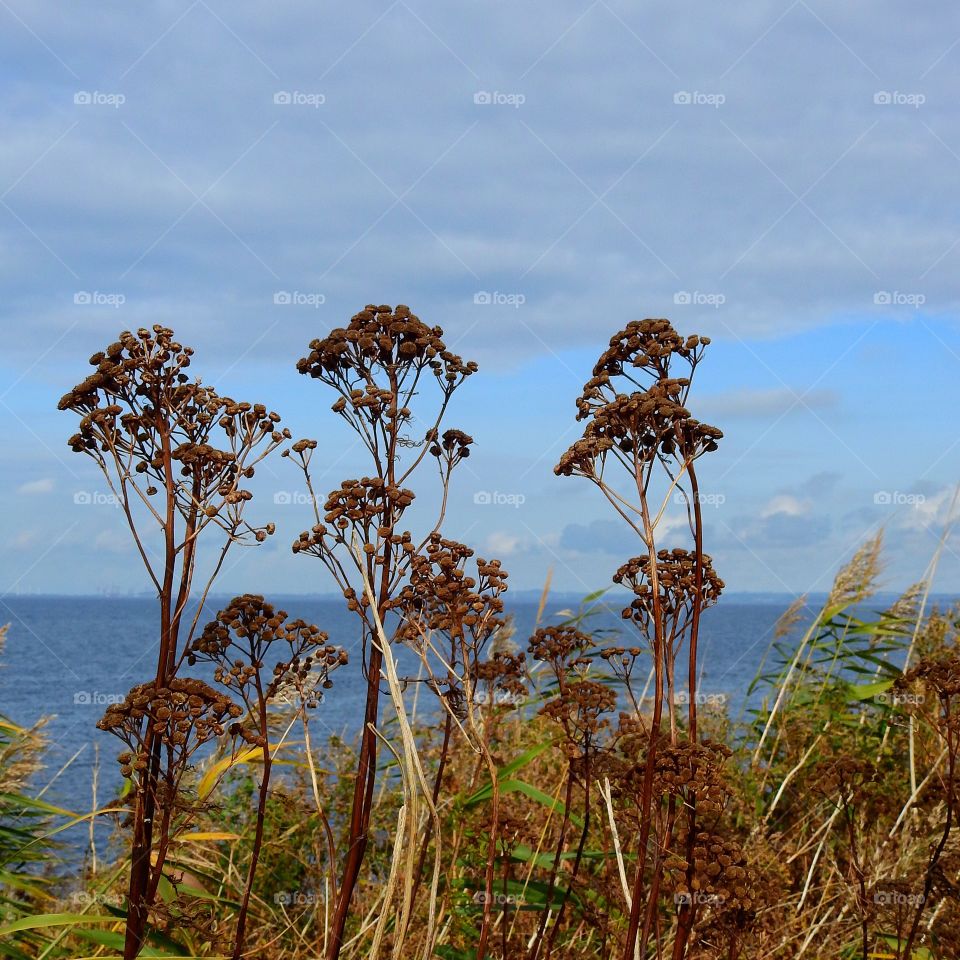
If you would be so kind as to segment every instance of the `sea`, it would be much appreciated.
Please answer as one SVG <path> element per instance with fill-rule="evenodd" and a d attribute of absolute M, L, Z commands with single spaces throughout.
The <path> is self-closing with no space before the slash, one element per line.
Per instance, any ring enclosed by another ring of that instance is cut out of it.
<path fill-rule="evenodd" d="M 43 769 L 36 777 L 31 792 L 56 806 L 81 814 L 109 804 L 122 783 L 116 757 L 123 747 L 115 737 L 96 728 L 97 720 L 134 685 L 153 678 L 158 644 L 158 606 L 152 597 L 0 596 L 0 624 L 9 623 L 5 646 L 0 655 L 0 716 L 26 728 L 40 722 L 47 740 Z M 699 693 L 725 705 L 736 718 L 745 706 L 747 690 L 770 646 L 777 622 L 792 598 L 780 595 L 730 597 L 704 612 L 701 627 Z M 311 730 L 354 738 L 361 726 L 364 697 L 358 623 L 339 597 L 294 596 L 270 598 L 275 606 L 317 625 L 348 652 L 351 662 L 334 673 L 332 687 L 311 715 Z M 603 598 L 581 628 L 597 634 L 600 644 L 640 645 L 635 626 L 620 616 L 621 602 Z M 537 622 L 539 599 L 535 594 L 507 596 L 504 601 L 514 629 L 513 641 L 521 650 Z M 544 606 L 539 625 L 560 624 L 580 609 L 580 597 L 554 596 Z M 63 842 L 81 851 L 88 842 L 88 827 L 81 823 L 63 834 Z M 401 675 L 415 676 L 418 667 L 409 652 L 399 651 L 398 665 Z M 198 623 L 208 621 L 229 598 L 210 597 Z M 192 668 L 191 673 L 210 681 L 212 670 Z M 817 598 L 810 598 L 806 614 L 812 616 Z"/>

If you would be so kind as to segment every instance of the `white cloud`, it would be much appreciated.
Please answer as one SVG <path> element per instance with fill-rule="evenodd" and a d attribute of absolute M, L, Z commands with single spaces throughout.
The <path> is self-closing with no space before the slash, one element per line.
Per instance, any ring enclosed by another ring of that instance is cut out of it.
<path fill-rule="evenodd" d="M 734 418 L 747 417 L 773 418 L 789 413 L 833 409 L 839 404 L 839 395 L 835 390 L 823 389 L 806 390 L 785 387 L 773 389 L 755 389 L 743 388 L 722 394 L 701 396 L 698 402 L 707 417 L 716 421 Z"/>
<path fill-rule="evenodd" d="M 900 495 L 903 501 L 896 514 L 896 525 L 900 528 L 913 531 L 936 528 L 941 526 L 957 516 L 957 506 L 955 499 L 956 490 L 952 487 L 947 487 L 929 495 L 910 494 Z"/>
<path fill-rule="evenodd" d="M 487 550 L 497 558 L 509 556 L 515 553 L 521 545 L 521 537 L 504 531 L 495 531 L 487 536 L 485 543 Z"/>
<path fill-rule="evenodd" d="M 810 503 L 789 494 L 779 494 L 770 499 L 760 510 L 760 516 L 764 519 L 780 514 L 793 517 L 803 516 L 809 513 L 811 507 Z"/>
<path fill-rule="evenodd" d="M 0 104 L 6 132 L 0 174 L 12 215 L 0 221 L 8 348 L 35 357 L 38 339 L 75 321 L 72 293 L 87 286 L 127 296 L 123 310 L 87 311 L 84 323 L 110 319 L 113 328 L 176 316 L 178 332 L 200 349 L 230 330 L 243 345 L 276 320 L 261 349 L 287 357 L 307 316 L 271 306 L 270 294 L 280 288 L 323 292 L 328 306 L 316 316 L 341 320 L 370 299 L 406 302 L 452 331 L 473 329 L 471 344 L 495 341 L 508 361 L 609 336 L 610 319 L 642 310 L 714 336 L 780 336 L 864 316 L 907 315 L 874 295 L 922 293 L 938 312 L 957 306 L 949 206 L 937 201 L 953 189 L 957 162 L 947 149 L 958 58 L 942 56 L 942 4 L 913 25 L 909 43 L 892 43 L 885 14 L 859 4 L 817 13 L 802 3 L 783 14 L 759 3 L 735 18 L 723 6 L 702 10 L 698 29 L 668 8 L 639 9 L 620 2 L 593 6 L 562 32 L 544 11 L 496 4 L 458 21 L 437 0 L 388 8 L 374 23 L 357 8 L 320 25 L 315 8 L 296 0 L 275 8 L 190 8 L 172 30 L 167 3 L 117 18 L 110 36 L 92 30 L 83 10 L 33 3 L 29 26 L 57 56 L 23 61 L 36 46 L 25 26 L 12 23 L 0 45 L 6 69 L 19 77 Z M 914 77 L 926 99 L 921 109 L 873 102 L 894 77 Z M 524 294 L 521 309 L 472 306 L 477 290 Z M 72 94 L 83 89 L 125 95 L 122 107 L 76 106 Z M 472 96 L 482 89 L 525 95 L 522 108 L 476 105 Z M 279 90 L 325 94 L 320 108 L 275 105 Z M 724 94 L 720 109 L 674 102 L 683 90 Z M 370 55 L 389 43 L 391 70 L 369 71 Z M 60 58 L 84 79 L 66 82 Z M 835 38 L 857 36 L 855 52 Z"/>
<path fill-rule="evenodd" d="M 52 478 L 42 478 L 35 480 L 26 482 L 20 485 L 17 489 L 17 493 L 27 495 L 45 494 L 51 492 L 54 488 L 54 482 Z"/>

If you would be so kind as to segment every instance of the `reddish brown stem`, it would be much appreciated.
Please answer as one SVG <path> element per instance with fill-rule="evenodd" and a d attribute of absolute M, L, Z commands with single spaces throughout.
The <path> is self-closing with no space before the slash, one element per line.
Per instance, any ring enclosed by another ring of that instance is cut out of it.
<path fill-rule="evenodd" d="M 262 682 L 259 673 L 254 675 L 258 699 L 259 733 L 263 741 L 263 771 L 258 800 L 255 834 L 242 902 L 238 913 L 234 951 L 232 955 L 233 960 L 239 960 L 243 953 L 247 917 L 254 881 L 262 846 L 270 777 L 272 766 L 272 757 L 269 744 L 268 729 L 267 703 L 262 687 Z"/>

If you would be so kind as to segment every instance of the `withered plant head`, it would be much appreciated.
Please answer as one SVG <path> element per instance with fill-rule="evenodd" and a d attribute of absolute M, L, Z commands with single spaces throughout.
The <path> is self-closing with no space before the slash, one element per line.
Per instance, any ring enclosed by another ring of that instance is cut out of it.
<path fill-rule="evenodd" d="M 942 700 L 960 696 L 960 655 L 953 649 L 944 654 L 936 655 L 923 658 L 893 685 L 896 691 L 902 693 L 908 692 L 911 686 L 918 683 Z"/>
<path fill-rule="evenodd" d="M 633 687 L 634 674 L 643 661 L 644 649 L 636 645 L 628 647 L 617 645 L 605 646 L 598 654 L 606 662 L 611 672 L 624 686 L 634 703 L 635 707 L 639 710 Z"/>
<path fill-rule="evenodd" d="M 368 602 L 363 585 L 348 576 L 347 569 L 354 567 L 373 585 L 379 571 L 396 586 L 409 574 L 412 558 L 429 540 L 416 544 L 410 532 L 399 529 L 400 521 L 416 494 L 403 483 L 429 454 L 436 460 L 443 491 L 435 534 L 445 511 L 449 481 L 453 468 L 471 454 L 472 437 L 452 427 L 441 432 L 441 422 L 453 392 L 478 366 L 446 349 L 441 328 L 427 326 L 405 306 L 369 305 L 353 317 L 347 327 L 334 329 L 326 337 L 310 342 L 310 353 L 296 364 L 299 371 L 331 386 L 339 395 L 332 407 L 354 430 L 372 456 L 375 471 L 372 476 L 346 480 L 328 495 L 312 529 L 302 532 L 293 545 L 294 552 L 317 556 L 327 567 L 342 590 L 350 608 L 363 616 L 368 634 L 375 629 L 365 613 Z M 438 395 L 417 440 L 410 438 L 410 424 L 414 422 L 413 399 L 432 383 Z M 294 444 L 288 454 L 304 472 L 311 493 L 310 463 L 316 443 L 306 440 Z M 401 460 L 412 447 L 412 462 L 401 469 Z"/>
<path fill-rule="evenodd" d="M 611 338 L 609 349 L 603 353 L 577 402 L 577 420 L 589 420 L 582 437 L 561 458 L 554 473 L 598 479 L 610 451 L 632 472 L 657 460 L 688 462 L 716 449 L 722 432 L 693 418 L 685 405 L 695 370 L 710 339 L 706 337 L 681 337 L 666 319 L 632 321 L 625 329 Z M 684 365 L 684 377 L 671 376 L 675 363 Z"/>
<path fill-rule="evenodd" d="M 682 360 L 692 367 L 698 363 L 706 346 L 711 342 L 709 337 L 692 336 L 684 338 L 675 331 L 669 320 L 660 318 L 632 321 L 621 331 L 611 337 L 609 347 L 601 356 L 593 370 L 594 376 L 626 376 L 632 378 L 643 373 L 658 379 L 668 377 L 673 359 Z"/>
<path fill-rule="evenodd" d="M 528 694 L 528 687 L 524 680 L 526 673 L 525 653 L 516 654 L 505 651 L 496 651 L 487 659 L 476 664 L 475 674 L 478 684 L 485 685 L 489 702 L 495 706 L 517 706 Z"/>
<path fill-rule="evenodd" d="M 533 660 L 547 664 L 557 681 L 557 696 L 547 702 L 539 712 L 560 725 L 565 737 L 564 749 L 570 759 L 589 760 L 596 754 L 599 734 L 610 726 L 609 721 L 603 715 L 616 709 L 616 693 L 605 684 L 589 679 L 586 675 L 593 662 L 593 639 L 573 626 L 565 624 L 538 628 L 530 638 L 527 649 Z"/>
<path fill-rule="evenodd" d="M 448 474 L 455 465 L 470 455 L 470 447 L 474 441 L 472 437 L 457 429 L 447 429 L 438 440 L 434 439 L 429 449 L 429 453 L 441 462 L 441 474 Z"/>
<path fill-rule="evenodd" d="M 96 371 L 61 398 L 58 407 L 80 415 L 79 431 L 68 440 L 72 450 L 91 456 L 108 476 L 117 475 L 125 500 L 128 487 L 146 504 L 170 483 L 175 507 L 184 518 L 192 518 L 197 529 L 214 522 L 236 540 L 246 536 L 261 540 L 274 531 L 272 524 L 257 529 L 242 521 L 243 506 L 252 496 L 242 482 L 254 475 L 256 464 L 291 435 L 278 427 L 280 417 L 262 405 L 234 401 L 186 374 L 194 351 L 178 343 L 171 329 L 155 324 L 151 330 L 123 331 L 118 340 L 89 358 Z M 151 507 L 159 520 L 164 513 Z"/>
<path fill-rule="evenodd" d="M 364 380 L 374 368 L 397 369 L 403 366 L 427 368 L 450 383 L 475 371 L 476 364 L 463 362 L 461 358 L 447 350 L 442 339 L 442 328 L 426 326 L 405 304 L 392 308 L 388 305 L 367 305 L 363 310 L 355 314 L 346 328 L 337 328 L 324 338 L 310 341 L 311 353 L 297 363 L 298 370 L 313 377 L 335 382 L 342 375 Z"/>
<path fill-rule="evenodd" d="M 297 362 L 298 371 L 328 384 L 341 394 L 332 407 L 360 435 L 375 457 L 385 458 L 396 451 L 399 427 L 413 419 L 410 402 L 423 378 L 434 380 L 441 394 L 440 416 L 455 389 L 478 368 L 476 362 L 466 361 L 446 348 L 440 327 L 430 327 L 413 314 L 407 306 L 368 305 L 351 319 L 346 328 L 336 328 L 325 337 L 311 341 L 309 354 Z M 427 443 L 436 439 L 440 415 L 426 432 L 423 438 Z"/>
<path fill-rule="evenodd" d="M 471 564 L 475 552 L 463 543 L 445 538 L 435 531 L 429 535 L 423 551 L 409 553 L 406 581 L 386 605 L 399 618 L 393 639 L 404 642 L 419 655 L 431 678 L 430 688 L 440 696 L 458 719 L 465 718 L 469 701 L 478 693 L 478 686 L 487 686 L 488 702 L 495 703 L 497 690 L 518 699 L 525 691 L 520 679 L 521 661 L 508 655 L 496 655 L 489 661 L 482 660 L 488 644 L 504 626 L 502 594 L 506 591 L 508 574 L 497 560 L 478 558 Z"/>
<path fill-rule="evenodd" d="M 178 784 L 193 755 L 204 743 L 225 735 L 246 737 L 239 724 L 232 723 L 243 714 L 241 708 L 228 697 L 199 679 L 174 677 L 166 686 L 159 686 L 152 681 L 133 687 L 121 703 L 110 705 L 97 725 L 99 729 L 112 733 L 124 742 L 129 749 L 118 756 L 122 775 L 142 783 L 149 765 L 148 732 L 160 742 L 166 767 L 164 786 L 175 796 Z"/>
<path fill-rule="evenodd" d="M 693 799 L 702 822 L 704 813 L 718 819 L 733 792 L 724 773 L 724 764 L 732 754 L 730 748 L 721 743 L 706 739 L 697 743 L 685 740 L 664 745 L 658 752 L 655 765 L 657 792 L 660 796 L 676 796 L 688 803 Z"/>
<path fill-rule="evenodd" d="M 594 646 L 594 639 L 571 625 L 556 625 L 538 628 L 531 637 L 528 644 L 528 651 L 534 660 L 544 662 L 558 670 L 566 671 L 578 664 L 589 664 L 591 659 L 587 654 Z"/>
<path fill-rule="evenodd" d="M 954 647 L 945 652 L 924 657 L 895 682 L 892 689 L 903 709 L 925 718 L 946 740 L 948 745 L 955 753 L 960 747 L 960 655 Z"/>
<path fill-rule="evenodd" d="M 361 544 L 391 542 L 401 546 L 410 540 L 410 534 L 405 541 L 402 535 L 393 535 L 393 527 L 414 500 L 414 493 L 378 477 L 364 477 L 358 480 L 354 479 L 343 480 L 339 488 L 331 492 L 324 503 L 324 523 L 315 525 L 310 533 L 302 533 L 293 546 L 293 552 L 321 553 L 330 548 L 323 539 L 329 536 L 333 543 L 349 546 L 356 538 Z M 379 563 L 383 563 L 382 556 L 378 554 Z M 333 530 L 328 529 L 326 524 L 332 524 Z"/>
<path fill-rule="evenodd" d="M 860 802 L 866 799 L 866 788 L 877 781 L 878 772 L 875 764 L 868 760 L 844 754 L 821 758 L 813 765 L 812 788 L 835 805 L 845 807 L 856 801 Z"/>
<path fill-rule="evenodd" d="M 347 654 L 343 649 L 328 643 L 328 636 L 316 626 L 300 619 L 289 621 L 286 611 L 276 609 L 260 595 L 244 594 L 233 599 L 187 648 L 187 660 L 191 665 L 199 661 L 214 662 L 216 681 L 236 691 L 248 706 L 261 697 L 270 702 L 285 690 L 298 692 L 307 707 L 316 706 L 322 690 L 332 686 L 330 675 L 337 667 L 347 662 Z M 262 681 L 262 673 L 277 648 L 281 659 L 272 666 L 270 682 Z"/>
<path fill-rule="evenodd" d="M 740 957 L 743 941 L 747 939 L 760 910 L 766 906 L 759 873 L 749 862 L 740 842 L 717 831 L 697 830 L 689 847 L 692 853 L 692 871 L 687 872 L 687 861 L 675 857 L 668 861 L 673 868 L 667 871 L 665 878 L 667 889 L 672 891 L 675 903 L 694 903 L 697 919 L 693 941 L 706 948 L 705 953 L 695 952 L 695 957 Z M 688 834 L 681 830 L 677 840 L 687 847 Z"/>
<path fill-rule="evenodd" d="M 437 531 L 430 535 L 424 551 L 410 555 L 408 581 L 390 605 L 403 618 L 398 637 L 415 643 L 429 633 L 445 635 L 458 642 L 466 642 L 477 655 L 486 643 L 504 623 L 502 593 L 506 591 L 508 573 L 502 569 L 500 560 L 476 559 L 476 577 L 468 574 L 467 563 L 474 555 L 474 551 L 464 544 L 444 538 Z"/>
<path fill-rule="evenodd" d="M 712 607 L 718 600 L 725 585 L 713 569 L 711 557 L 705 554 L 698 555 L 681 547 L 670 550 L 662 549 L 657 552 L 657 589 L 661 614 L 671 628 L 670 635 L 677 635 L 683 632 L 691 619 L 697 594 L 698 565 L 701 571 L 701 608 Z M 650 555 L 646 554 L 629 560 L 618 569 L 613 577 L 613 582 L 629 587 L 636 597 L 622 612 L 623 619 L 635 622 L 645 634 L 649 636 L 654 610 Z"/>
<path fill-rule="evenodd" d="M 589 679 L 579 679 L 569 683 L 565 683 L 558 696 L 550 700 L 538 712 L 558 724 L 564 733 L 563 749 L 571 760 L 591 760 L 599 747 L 598 741 L 602 732 L 609 728 L 610 722 L 606 715 L 615 709 L 617 700 L 616 693 L 606 685 Z"/>

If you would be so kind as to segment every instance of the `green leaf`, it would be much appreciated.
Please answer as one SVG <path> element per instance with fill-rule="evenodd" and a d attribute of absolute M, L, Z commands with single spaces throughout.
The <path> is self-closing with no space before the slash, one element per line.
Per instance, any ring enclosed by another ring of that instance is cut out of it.
<path fill-rule="evenodd" d="M 499 777 L 506 778 L 528 764 L 534 759 L 555 744 L 557 740 L 549 740 L 531 748 L 498 770 Z M 492 783 L 488 782 L 485 786 L 480 788 L 465 801 L 465 805 L 469 807 L 492 797 L 493 790 Z"/>
<path fill-rule="evenodd" d="M 62 914 L 42 914 L 22 918 L 0 929 L 0 937 L 25 930 L 48 929 L 52 927 L 102 923 L 116 923 L 115 917 L 100 915 L 60 913 Z"/>
<path fill-rule="evenodd" d="M 893 685 L 894 680 L 886 680 L 870 684 L 860 684 L 856 685 L 852 684 L 848 687 L 849 695 L 846 702 L 866 700 L 873 698 L 889 689 Z"/>
<path fill-rule="evenodd" d="M 604 587 L 586 595 L 581 602 L 584 604 L 591 603 L 598 599 L 610 590 L 610 587 Z"/>
<path fill-rule="evenodd" d="M 532 848 L 524 844 L 517 844 L 510 853 L 510 858 L 515 861 L 527 863 L 535 862 L 537 866 L 549 869 L 554 865 L 555 856 L 554 852 L 543 852 L 535 856 Z M 601 850 L 584 850 L 581 855 L 581 860 L 601 860 L 614 857 L 615 853 Z M 574 861 L 577 855 L 575 851 L 569 851 L 560 855 L 559 861 Z"/>
<path fill-rule="evenodd" d="M 123 952 L 125 937 L 122 933 L 94 930 L 79 930 L 74 933 L 79 938 L 108 947 L 121 953 Z M 187 955 L 185 951 L 179 950 L 173 953 L 149 946 L 143 946 L 138 956 L 144 958 L 183 957 Z"/>
<path fill-rule="evenodd" d="M 514 792 L 518 792 L 536 801 L 547 808 L 562 814 L 564 806 L 559 800 L 555 800 L 539 789 L 521 780 L 510 779 L 500 782 L 499 786 L 501 795 Z M 584 822 L 571 812 L 568 817 L 572 823 L 582 828 Z M 466 805 L 471 806 L 483 799 L 472 802 L 468 801 Z"/>

